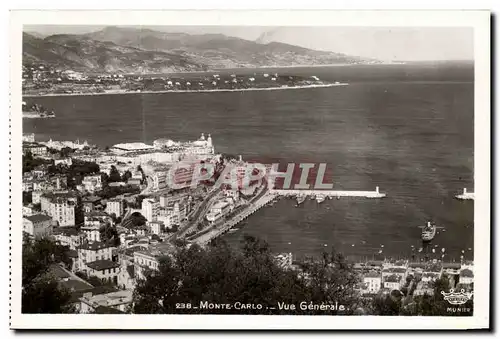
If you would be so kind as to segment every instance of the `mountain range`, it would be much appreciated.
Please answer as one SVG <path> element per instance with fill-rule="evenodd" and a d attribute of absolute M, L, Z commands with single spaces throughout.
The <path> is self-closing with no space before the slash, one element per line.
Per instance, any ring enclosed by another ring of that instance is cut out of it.
<path fill-rule="evenodd" d="M 58 34 L 45 37 L 23 32 L 23 63 L 40 63 L 63 69 L 97 72 L 152 73 L 195 71 L 214 69 L 249 67 L 277 67 L 303 65 L 347 64 L 373 62 L 373 60 L 331 52 L 319 51 L 273 41 L 266 43 L 241 39 L 220 34 L 203 34 L 169 33 L 152 30 L 127 27 L 107 27 L 99 31 L 85 34 Z"/>

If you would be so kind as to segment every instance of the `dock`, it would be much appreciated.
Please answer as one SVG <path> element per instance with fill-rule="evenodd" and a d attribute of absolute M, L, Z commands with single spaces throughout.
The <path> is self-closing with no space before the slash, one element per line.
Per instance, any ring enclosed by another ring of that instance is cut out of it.
<path fill-rule="evenodd" d="M 304 196 L 321 195 L 331 197 L 338 197 L 336 198 L 345 197 L 352 197 L 375 198 L 377 199 L 386 197 L 386 193 L 380 193 L 378 185 L 374 191 L 343 190 L 294 190 L 288 189 L 284 190 L 280 189 L 271 189 L 269 193 L 281 196 L 295 196 L 300 195 Z"/>
<path fill-rule="evenodd" d="M 230 229 L 238 224 L 275 199 L 276 199 L 277 195 L 269 193 L 264 194 L 261 198 L 254 203 L 253 206 L 243 211 L 239 214 L 221 225 L 216 227 L 207 233 L 204 234 L 193 241 L 201 245 L 205 245 L 213 239 L 229 231 Z"/>
<path fill-rule="evenodd" d="M 455 196 L 456 199 L 463 200 L 474 200 L 475 195 L 474 194 L 473 192 L 468 192 L 466 187 L 465 189 L 464 187 L 463 192 L 464 193 Z"/>
<path fill-rule="evenodd" d="M 306 195 L 310 196 L 315 195 L 321 195 L 331 197 L 351 197 L 374 198 L 382 198 L 386 197 L 386 193 L 380 193 L 378 185 L 374 191 L 351 191 L 329 190 L 286 190 L 272 189 L 265 193 L 265 194 L 252 204 L 252 206 L 222 224 L 217 226 L 193 240 L 195 242 L 201 245 L 205 245 L 215 238 L 227 232 L 232 228 L 280 196 L 288 196 L 292 197 L 298 195 Z"/>

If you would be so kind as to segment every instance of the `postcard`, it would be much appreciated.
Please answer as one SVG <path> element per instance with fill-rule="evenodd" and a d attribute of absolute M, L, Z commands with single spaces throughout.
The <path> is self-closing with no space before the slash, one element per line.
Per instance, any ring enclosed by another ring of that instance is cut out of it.
<path fill-rule="evenodd" d="M 490 12 L 484 11 L 11 11 L 11 154 L 11 329 L 486 329 L 490 327 L 490 141 Z"/>

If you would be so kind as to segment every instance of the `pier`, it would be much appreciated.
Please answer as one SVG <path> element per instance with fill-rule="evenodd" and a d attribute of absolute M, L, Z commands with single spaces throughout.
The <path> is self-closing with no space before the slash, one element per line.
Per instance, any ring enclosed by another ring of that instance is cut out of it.
<path fill-rule="evenodd" d="M 293 190 L 285 189 L 287 190 L 279 189 L 271 189 L 269 193 L 282 196 L 296 196 L 300 195 L 304 196 L 321 195 L 331 197 L 338 197 L 336 198 L 345 197 L 353 197 L 376 198 L 382 198 L 386 197 L 386 193 L 380 193 L 378 185 L 374 191 L 341 190 Z"/>
<path fill-rule="evenodd" d="M 474 200 L 474 193 L 472 192 L 467 192 L 467 188 L 464 188 L 463 191 L 463 193 L 455 196 L 455 198 L 456 198 L 460 200 Z"/>
<path fill-rule="evenodd" d="M 259 199 L 249 208 L 243 211 L 231 219 L 216 227 L 212 230 L 202 235 L 193 241 L 201 245 L 206 244 L 213 239 L 225 233 L 238 224 L 275 199 L 277 198 L 275 194 L 266 193 Z"/>

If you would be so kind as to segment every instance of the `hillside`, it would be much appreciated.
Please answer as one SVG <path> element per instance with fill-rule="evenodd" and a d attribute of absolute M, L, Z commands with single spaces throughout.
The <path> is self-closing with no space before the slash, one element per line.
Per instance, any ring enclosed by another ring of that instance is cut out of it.
<path fill-rule="evenodd" d="M 23 61 L 43 63 L 62 68 L 69 68 L 77 70 L 113 72 L 142 73 L 154 73 L 184 71 L 198 71 L 207 69 L 270 66 L 315 65 L 329 64 L 362 63 L 368 60 L 337 53 L 317 51 L 297 46 L 276 42 L 272 42 L 264 44 L 218 34 L 193 35 L 184 33 L 168 33 L 147 29 L 108 27 L 100 31 L 81 35 L 52 35 L 42 39 L 26 33 L 23 34 Z"/>

